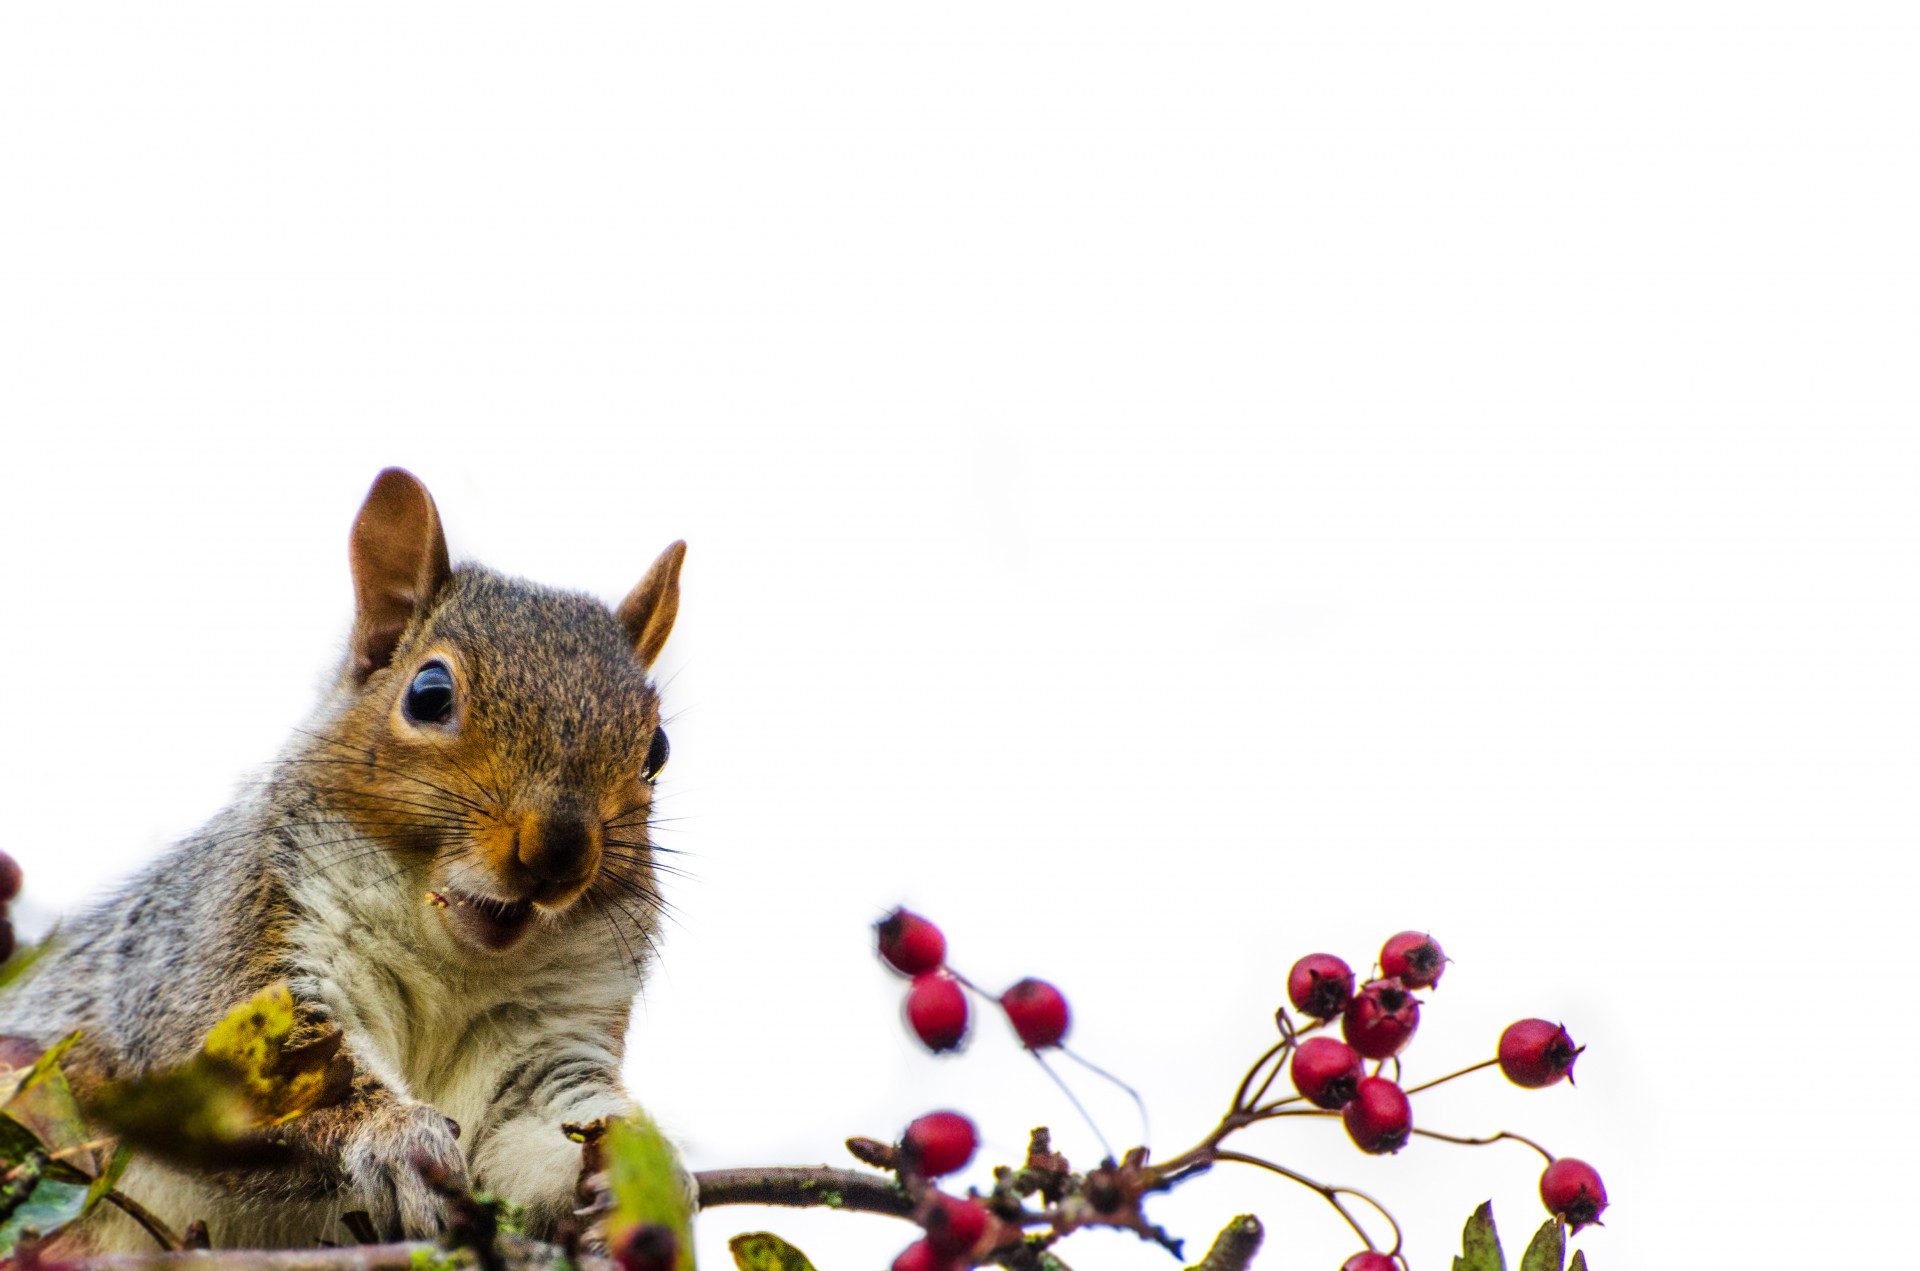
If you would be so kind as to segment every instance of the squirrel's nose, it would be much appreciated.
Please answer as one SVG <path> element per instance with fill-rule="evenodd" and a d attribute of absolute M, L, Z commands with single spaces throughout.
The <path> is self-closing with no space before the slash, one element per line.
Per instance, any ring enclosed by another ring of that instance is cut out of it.
<path fill-rule="evenodd" d="M 562 807 L 526 816 L 521 824 L 516 851 L 517 859 L 530 873 L 543 882 L 570 884 L 581 881 L 591 873 L 597 861 L 598 848 L 596 828 L 577 809 Z"/>

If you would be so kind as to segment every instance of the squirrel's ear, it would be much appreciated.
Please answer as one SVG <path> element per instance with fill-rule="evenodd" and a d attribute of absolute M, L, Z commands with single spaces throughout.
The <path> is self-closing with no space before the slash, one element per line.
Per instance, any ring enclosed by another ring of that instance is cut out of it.
<path fill-rule="evenodd" d="M 635 647 L 636 654 L 643 668 L 652 665 L 669 637 L 677 612 L 679 600 L 679 574 L 686 551 L 685 541 L 676 541 L 663 551 L 653 563 L 645 576 L 620 604 L 616 615 Z"/>
<path fill-rule="evenodd" d="M 436 507 L 424 485 L 410 473 L 391 467 L 379 473 L 353 525 L 349 553 L 356 597 L 356 616 L 351 649 L 353 675 L 362 680 L 388 664 L 398 643 L 410 623 L 451 575 L 448 553 Z"/>

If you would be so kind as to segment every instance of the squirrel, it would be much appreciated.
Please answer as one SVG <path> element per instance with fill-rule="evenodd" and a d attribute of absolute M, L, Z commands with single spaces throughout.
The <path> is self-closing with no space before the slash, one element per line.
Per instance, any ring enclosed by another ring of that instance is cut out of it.
<path fill-rule="evenodd" d="M 662 906 L 649 830 L 653 783 L 669 753 L 649 672 L 676 620 L 684 541 L 669 545 L 617 608 L 449 559 L 438 511 L 424 484 L 404 469 L 379 473 L 352 526 L 349 551 L 356 610 L 346 656 L 307 726 L 297 729 L 261 782 L 97 906 L 61 925 L 34 971 L 0 997 L 0 1033 L 47 1041 L 81 1031 L 63 1066 L 77 1091 L 189 1060 L 229 1008 L 276 982 L 290 987 L 302 1029 L 339 1031 L 353 1072 L 343 1100 L 279 1126 L 298 1164 L 267 1170 L 198 1174 L 138 1156 L 119 1186 L 177 1229 L 203 1218 L 215 1247 L 292 1247 L 342 1239 L 342 1214 L 363 1210 L 384 1239 L 432 1237 L 444 1203 L 419 1168 L 523 1204 L 529 1234 L 550 1234 L 573 1209 L 582 1156 L 561 1125 L 636 1113 L 619 1075 L 631 1007 L 654 957 Z M 82 1238 L 95 1251 L 134 1250 L 147 1236 L 104 1206 Z"/>

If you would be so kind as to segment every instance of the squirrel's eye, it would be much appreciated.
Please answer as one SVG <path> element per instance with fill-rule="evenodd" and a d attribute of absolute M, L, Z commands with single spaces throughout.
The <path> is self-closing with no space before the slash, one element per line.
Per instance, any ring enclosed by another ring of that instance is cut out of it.
<path fill-rule="evenodd" d="M 656 728 L 642 770 L 644 780 L 651 781 L 665 765 L 671 752 L 665 729 Z"/>
<path fill-rule="evenodd" d="M 403 707 L 408 719 L 420 723 L 444 723 L 452 717 L 454 702 L 454 683 L 448 668 L 438 661 L 427 664 L 417 673 L 406 691 Z"/>

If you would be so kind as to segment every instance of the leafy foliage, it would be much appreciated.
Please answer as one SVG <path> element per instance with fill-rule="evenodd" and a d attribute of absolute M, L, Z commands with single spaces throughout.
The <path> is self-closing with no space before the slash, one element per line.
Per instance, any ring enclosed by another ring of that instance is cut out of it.
<path fill-rule="evenodd" d="M 0 1165 L 5 1167 L 5 1182 L 0 1187 L 0 1256 L 10 1256 L 23 1239 L 49 1236 L 89 1212 L 107 1193 L 126 1162 L 120 1152 L 104 1162 L 96 1159 L 103 1144 L 89 1142 L 87 1128 L 71 1089 L 58 1065 L 80 1036 L 74 1033 L 43 1052 L 24 1039 L 6 1039 L 6 1053 L 31 1060 L 24 1066 L 0 1066 Z"/>
<path fill-rule="evenodd" d="M 3 990 L 26 975 L 43 955 L 49 951 L 51 939 L 18 946 L 11 957 L 0 965 L 0 990 Z"/>
<path fill-rule="evenodd" d="M 1565 1253 L 1565 1232 L 1560 1222 L 1549 1218 L 1535 1234 L 1522 1258 L 1520 1271 L 1562 1271 Z"/>
<path fill-rule="evenodd" d="M 341 1052 L 343 1034 L 333 1029 L 298 1047 L 289 1044 L 297 1023 L 290 987 L 281 982 L 264 989 L 249 1002 L 235 1009 L 210 1032 L 202 1050 L 207 1063 L 223 1065 L 237 1075 L 261 1125 L 277 1125 L 344 1098 L 353 1073 L 351 1063 Z"/>
<path fill-rule="evenodd" d="M 1463 1232 L 1463 1254 L 1453 1259 L 1453 1271 L 1505 1271 L 1505 1259 L 1493 1221 L 1491 1201 L 1478 1207 L 1467 1223 Z M 1566 1227 L 1556 1219 L 1549 1219 L 1534 1234 L 1522 1258 L 1519 1271 L 1564 1271 Z M 1572 1263 L 1565 1271 L 1587 1271 L 1587 1264 L 1582 1251 L 1574 1254 Z"/>
<path fill-rule="evenodd" d="M 1491 1201 L 1479 1205 L 1463 1230 L 1463 1254 L 1454 1259 L 1452 1271 L 1506 1271 L 1505 1261 L 1493 1220 Z"/>
<path fill-rule="evenodd" d="M 692 1208 L 690 1183 L 675 1151 L 653 1122 L 641 1114 L 614 1121 L 607 1128 L 605 1143 L 608 1176 L 614 1199 L 614 1210 L 608 1225 L 609 1243 L 616 1243 L 624 1231 L 642 1225 L 659 1225 L 673 1232 L 677 1240 L 677 1271 L 694 1271 L 691 1224 Z"/>
<path fill-rule="evenodd" d="M 777 1235 L 766 1231 L 739 1234 L 730 1240 L 729 1247 L 739 1271 L 816 1271 L 806 1255 Z"/>
<path fill-rule="evenodd" d="M 350 1089 L 353 1071 L 338 1031 L 329 1031 L 299 1045 L 292 1044 L 298 1022 L 291 994 L 286 984 L 274 984 L 232 1010 L 210 1033 L 200 1053 L 186 1064 L 108 1085 L 95 1096 L 89 1111 L 138 1147 L 183 1164 L 206 1167 L 262 1166 L 283 1163 L 290 1153 L 282 1142 L 262 1131 L 343 1099 Z"/>

